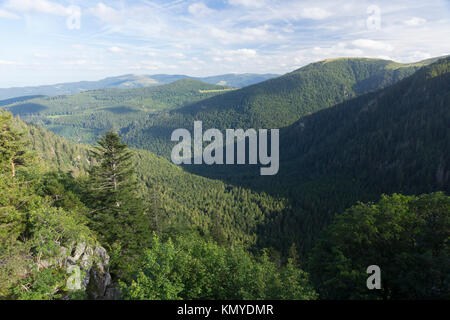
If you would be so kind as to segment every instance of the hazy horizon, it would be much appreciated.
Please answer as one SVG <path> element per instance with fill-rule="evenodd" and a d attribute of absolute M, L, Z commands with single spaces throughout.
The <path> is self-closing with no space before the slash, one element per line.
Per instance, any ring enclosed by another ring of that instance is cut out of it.
<path fill-rule="evenodd" d="M 0 0 L 0 31 L 4 45 L 0 54 L 0 69 L 4 76 L 0 78 L 0 88 L 43 85 L 99 79 L 126 74 L 181 74 L 200 76 L 234 73 L 268 73 L 283 74 L 315 61 L 336 57 L 366 57 L 387 59 L 406 63 L 449 54 L 450 43 L 441 39 L 450 39 L 450 2 L 437 0 L 424 3 L 420 1 L 401 1 L 394 4 L 388 1 L 350 1 L 343 5 L 334 1 L 275 1 L 258 0 L 148 1 L 144 0 L 91 2 L 84 0 Z"/>

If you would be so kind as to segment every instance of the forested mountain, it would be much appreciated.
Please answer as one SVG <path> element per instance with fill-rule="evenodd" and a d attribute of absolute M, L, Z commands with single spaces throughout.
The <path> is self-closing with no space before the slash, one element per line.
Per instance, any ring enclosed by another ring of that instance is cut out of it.
<path fill-rule="evenodd" d="M 334 105 L 348 99 L 390 85 L 411 74 L 421 66 L 430 63 L 433 59 L 413 64 L 401 64 L 385 60 L 353 58 L 327 60 L 311 64 L 288 74 L 237 90 L 224 86 L 211 85 L 190 79 L 179 80 L 164 86 L 129 89 L 104 89 L 90 91 L 75 95 L 50 97 L 36 97 L 32 96 L 6 100 L 0 103 L 7 110 L 27 121 L 43 126 L 62 136 L 81 143 L 94 143 L 99 135 L 111 129 L 120 131 L 125 140 L 130 146 L 149 150 L 163 156 L 169 156 L 172 144 L 169 137 L 175 128 L 191 128 L 194 120 L 202 120 L 205 128 L 279 128 L 291 124 L 303 116 Z"/>
<path fill-rule="evenodd" d="M 266 245 L 273 245 L 295 241 L 299 247 L 308 251 L 322 228 L 331 222 L 335 213 L 340 212 L 358 201 L 376 200 L 384 193 L 389 194 L 393 193 L 418 194 L 436 191 L 450 192 L 450 97 L 450 58 L 445 58 L 419 70 L 411 76 L 389 87 L 344 102 L 333 107 L 303 117 L 292 125 L 282 129 L 280 133 L 280 169 L 276 176 L 259 176 L 259 169 L 254 166 L 184 166 L 187 170 L 249 188 L 288 198 L 291 210 L 275 217 L 267 224 L 269 228 L 263 232 L 268 241 Z M 281 235 L 283 240 L 271 241 Z"/>
<path fill-rule="evenodd" d="M 432 60 L 411 64 L 402 64 L 385 60 L 358 58 L 344 58 L 327 60 L 311 64 L 283 76 L 197 102 L 177 110 L 147 118 L 139 119 L 121 131 L 128 143 L 134 147 L 143 148 L 167 156 L 173 144 L 168 141 L 171 133 L 176 128 L 192 128 L 194 120 L 202 120 L 204 128 L 280 128 L 291 124 L 303 116 L 334 105 L 356 96 L 388 86 L 412 74 L 421 66 L 430 63 Z"/>
<path fill-rule="evenodd" d="M 259 251 L 250 232 L 254 225 L 272 223 L 271 217 L 283 215 L 285 205 L 264 194 L 254 198 L 255 193 L 189 174 L 147 151 L 131 155 L 132 164 L 123 163 L 128 172 L 134 166 L 143 168 L 137 179 L 148 185 L 141 190 L 136 185 L 120 198 L 120 219 L 115 219 L 112 211 L 106 210 L 99 221 L 97 204 L 108 200 L 110 192 L 92 197 L 92 176 L 85 176 L 83 166 L 92 175 L 109 156 L 105 153 L 97 153 L 101 158 L 86 152 L 86 147 L 78 146 L 42 129 L 14 122 L 2 112 L 0 120 L 2 131 L 0 136 L 2 192 L 0 198 L 0 262 L 0 298 L 17 299 L 118 299 L 314 299 L 318 297 L 301 266 L 295 245 L 285 255 L 267 248 L 259 258 L 247 250 Z M 448 245 L 450 198 L 440 193 L 415 197 L 395 196 L 382 198 L 377 204 L 359 204 L 345 211 L 327 231 L 317 247 L 308 253 L 310 260 L 307 266 L 320 299 L 395 299 L 448 298 L 450 293 L 448 274 Z M 364 291 L 365 268 L 374 261 L 388 271 L 381 291 Z M 90 284 L 75 291 L 67 287 L 67 266 L 78 262 Z M 59 169 L 78 167 L 80 176 L 76 179 L 62 171 L 50 171 L 54 164 Z M 105 150 L 118 136 L 110 131 L 98 150 Z M 27 139 L 31 139 L 33 147 L 45 162 L 36 161 L 26 145 Z M 171 189 L 177 186 L 182 198 L 174 198 Z M 253 216 L 258 208 L 273 208 L 262 211 L 260 217 Z M 240 216 L 233 216 L 233 208 L 237 203 Z M 387 252 L 379 249 L 387 244 L 393 249 Z M 260 228 L 254 237 L 265 237 Z M 103 248 L 99 242 L 108 249 L 112 261 Z M 196 201 L 202 191 L 205 196 Z M 28 133 L 19 133 L 24 127 Z M 153 240 L 148 237 L 153 230 Z"/>
<path fill-rule="evenodd" d="M 274 74 L 254 74 L 250 73 L 240 74 L 232 73 L 234 74 L 227 74 L 215 76 L 203 77 L 195 77 L 195 79 L 212 84 L 225 85 L 232 87 L 240 88 L 258 83 L 269 79 L 278 77 L 280 75 Z"/>
<path fill-rule="evenodd" d="M 0 299 L 44 299 L 117 298 L 119 287 L 124 299 L 313 299 L 317 297 L 309 282 L 308 275 L 299 268 L 295 247 L 289 259 L 283 260 L 269 250 L 260 251 L 255 247 L 257 226 L 263 222 L 266 214 L 283 210 L 282 200 L 186 173 L 166 160 L 144 151 L 129 152 L 116 133 L 108 132 L 100 141 L 95 153 L 92 147 L 78 146 L 44 130 L 12 119 L 10 114 L 1 111 L 0 116 L 0 176 L 2 192 L 0 196 Z M 81 267 L 82 284 L 76 291 L 68 287 L 68 265 Z M 77 168 L 78 177 L 74 178 L 67 169 Z M 117 183 L 105 178 L 112 174 Z M 222 282 L 223 278 L 230 279 L 227 285 Z"/>
<path fill-rule="evenodd" d="M 330 223 L 334 214 L 343 210 L 359 200 L 375 200 L 382 193 L 402 192 L 411 194 L 439 190 L 448 190 L 449 160 L 444 151 L 448 149 L 448 133 L 445 126 L 448 114 L 445 108 L 448 104 L 445 62 L 447 58 L 386 89 L 366 94 L 330 108 L 304 116 L 297 122 L 281 130 L 280 172 L 275 177 L 261 177 L 252 167 L 239 170 L 239 166 L 187 166 L 186 169 L 198 174 L 227 181 L 246 190 L 256 190 L 254 199 L 267 197 L 266 193 L 271 194 L 268 209 L 248 210 L 255 212 L 268 212 L 254 214 L 263 218 L 264 224 L 248 223 L 249 228 L 230 226 L 226 232 L 228 238 L 243 239 L 250 234 L 264 246 L 274 247 L 285 252 L 294 241 L 303 253 L 310 249 L 323 227 Z M 330 78 L 326 91 L 311 89 L 300 94 L 291 89 L 300 100 L 309 93 L 309 100 L 322 98 L 338 87 L 337 83 L 350 90 L 355 95 L 398 80 L 429 61 L 421 64 L 403 65 L 381 60 L 361 59 L 339 59 L 314 64 L 277 79 L 201 101 L 200 104 L 236 96 L 240 92 L 258 92 L 262 85 L 285 98 L 284 92 L 273 88 L 281 79 L 284 83 L 309 84 Z M 200 219 L 192 211 L 213 212 L 203 221 L 209 221 L 218 211 L 223 211 L 224 202 L 218 198 L 227 197 L 228 186 L 216 181 L 218 189 L 195 175 L 190 175 L 164 160 L 144 151 L 136 151 L 139 159 L 138 174 L 141 180 L 146 182 L 171 181 L 169 205 L 178 206 L 182 203 L 191 219 Z M 182 116 L 199 105 L 195 104 L 151 118 L 163 121 L 142 131 L 137 120 L 124 131 L 126 140 L 166 155 L 173 121 L 184 125 L 187 118 Z M 133 91 L 143 90 L 160 95 L 170 102 L 167 92 L 177 91 L 176 99 L 186 99 L 181 93 L 191 94 L 191 89 L 201 90 L 203 84 L 190 80 L 183 80 L 169 85 L 168 91 L 160 91 L 165 87 L 134 89 L 104 93 L 93 101 L 106 100 L 105 105 L 116 99 L 137 102 Z M 230 218 L 222 218 L 241 226 L 241 199 L 233 202 Z M 185 198 L 186 190 L 199 190 L 198 194 L 205 194 L 202 200 L 192 195 Z M 77 156 L 71 156 L 69 169 L 77 171 Z M 150 162 L 155 167 L 166 167 L 163 175 L 147 167 Z M 441 75 L 431 78 L 423 75 L 438 69 Z M 100 117 L 92 120 L 95 125 L 112 117 Z M 70 104 L 60 106 L 58 99 L 53 106 L 69 109 Z M 89 126 L 85 118 L 80 118 L 80 125 Z M 69 123 L 60 122 L 61 128 L 71 128 Z M 226 123 L 227 118 L 217 118 L 218 122 Z M 154 136 L 160 137 L 160 143 L 155 143 Z M 238 117 L 231 122 L 238 125 Z M 73 147 L 64 147 L 72 153 Z M 119 113 L 118 118 L 127 119 Z M 173 174 L 177 179 L 167 178 Z M 150 178 L 153 173 L 160 176 Z M 265 234 L 257 238 L 256 233 Z M 190 121 L 185 127 L 190 129 Z M 234 190 L 229 195 L 234 198 Z"/>
<path fill-rule="evenodd" d="M 247 188 L 235 187 L 224 183 L 218 180 L 213 180 L 192 174 L 183 170 L 166 159 L 144 150 L 132 149 L 133 157 L 133 164 L 139 184 L 139 192 L 148 202 L 148 207 L 157 208 L 160 228 L 170 228 L 174 232 L 178 229 L 191 228 L 198 229 L 204 234 L 213 234 L 213 237 L 225 243 L 240 243 L 250 247 L 256 243 L 259 228 L 264 224 L 265 217 L 282 212 L 285 208 L 285 199 L 271 196 L 263 192 L 254 192 Z M 22 128 L 26 132 L 32 149 L 42 161 L 42 165 L 48 170 L 58 170 L 69 172 L 78 177 L 86 174 L 91 165 L 97 163 L 90 153 L 92 146 L 76 144 L 58 136 L 49 131 L 34 125 L 27 125 L 20 122 Z"/>
<path fill-rule="evenodd" d="M 102 136 L 97 147 L 76 144 L 34 125 L 27 125 L 4 112 L 0 113 L 0 179 L 2 183 L 0 198 L 0 297 L 11 299 L 65 299 L 121 297 L 125 299 L 379 299 L 450 298 L 448 271 L 450 198 L 443 193 L 414 196 L 380 196 L 384 193 L 402 192 L 409 194 L 450 190 L 449 153 L 450 57 L 422 69 L 389 87 L 368 93 L 306 116 L 281 131 L 280 170 L 276 176 L 261 176 L 250 166 L 177 167 L 164 158 L 142 150 L 128 150 L 117 134 L 111 131 Z M 82 251 L 84 259 L 101 260 L 92 273 L 85 274 L 93 279 L 109 278 L 95 287 L 74 291 L 67 288 L 66 261 L 78 260 Z M 387 272 L 382 290 L 368 292 L 362 284 L 367 276 L 366 267 L 374 261 Z M 190 173 L 184 169 L 195 169 L 196 173 L 222 179 L 215 180 Z"/>
<path fill-rule="evenodd" d="M 114 77 L 110 77 L 96 81 L 85 81 L 69 83 L 63 83 L 52 85 L 6 88 L 0 88 L 0 99 L 7 99 L 24 96 L 35 95 L 41 95 L 50 96 L 75 94 L 90 90 L 110 88 L 117 88 L 121 89 L 145 87 L 162 85 L 183 79 L 191 79 L 213 84 L 224 85 L 232 87 L 242 87 L 257 83 L 272 78 L 279 76 L 275 74 L 256 74 L 246 73 L 244 74 L 228 74 L 205 77 L 193 77 L 186 75 L 168 75 L 164 74 L 148 75 L 137 75 L 131 74 Z"/>
<path fill-rule="evenodd" d="M 232 89 L 228 87 L 213 85 L 190 79 L 182 79 L 166 85 L 151 87 L 128 89 L 102 89 L 89 91 L 74 95 L 65 95 L 53 97 L 32 96 L 10 99 L 0 102 L 4 109 L 10 111 L 15 115 L 20 115 L 23 120 L 43 126 L 62 136 L 68 137 L 74 141 L 86 143 L 94 143 L 99 134 L 111 129 L 118 130 L 139 119 L 147 118 L 156 113 L 169 110 L 225 92 Z"/>

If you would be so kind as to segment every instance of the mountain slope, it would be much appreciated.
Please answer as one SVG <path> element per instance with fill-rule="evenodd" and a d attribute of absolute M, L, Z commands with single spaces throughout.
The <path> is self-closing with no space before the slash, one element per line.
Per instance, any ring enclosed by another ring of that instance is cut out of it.
<path fill-rule="evenodd" d="M 192 174 L 166 160 L 147 151 L 133 149 L 136 174 L 141 187 L 140 191 L 147 205 L 157 212 L 160 228 L 171 231 L 173 236 L 185 229 L 195 229 L 205 235 L 210 235 L 219 242 L 228 243 L 239 243 L 250 247 L 256 245 L 259 232 L 267 216 L 277 215 L 285 209 L 285 199 L 271 196 L 261 192 L 254 192 L 249 189 L 231 186 L 217 180 L 213 180 Z M 95 163 L 89 152 L 92 146 L 77 144 L 60 137 L 45 129 L 19 121 L 21 128 L 25 130 L 30 141 L 30 146 L 38 155 L 48 169 L 60 170 L 64 172 L 71 171 L 76 176 L 83 176 L 90 165 Z"/>
<path fill-rule="evenodd" d="M 277 216 L 267 224 L 264 234 L 269 244 L 276 245 L 272 238 L 282 234 L 281 243 L 289 243 L 295 240 L 301 249 L 306 250 L 312 246 L 323 227 L 331 222 L 335 213 L 341 212 L 358 201 L 372 201 L 378 199 L 382 193 L 418 194 L 439 191 L 450 193 L 450 87 L 450 58 L 446 58 L 424 67 L 411 76 L 387 88 L 361 96 L 302 118 L 280 132 L 280 170 L 276 176 L 259 176 L 259 170 L 253 167 L 201 166 L 185 166 L 188 170 L 274 195 L 289 198 L 291 209 L 289 213 Z"/>
<path fill-rule="evenodd" d="M 292 172 L 292 163 L 298 168 L 315 166 L 318 173 L 325 174 L 337 169 L 351 172 L 355 175 L 371 175 L 370 179 L 378 184 L 384 185 L 401 192 L 424 192 L 437 187 L 450 192 L 450 160 L 448 151 L 450 151 L 450 131 L 448 125 L 450 121 L 450 58 L 446 58 L 418 71 L 413 75 L 393 86 L 343 103 L 335 107 L 304 118 L 282 131 L 281 139 L 283 158 L 287 165 L 286 169 Z M 415 180 L 421 183 L 414 184 Z"/>
<path fill-rule="evenodd" d="M 192 128 L 194 120 L 202 120 L 205 128 L 280 128 L 291 124 L 301 117 L 319 110 L 330 107 L 343 101 L 368 92 L 391 85 L 416 71 L 423 64 L 401 64 L 385 60 L 358 58 L 344 58 L 323 61 L 306 66 L 283 76 L 194 103 L 169 113 L 135 121 L 130 127 L 123 130 L 127 142 L 133 146 L 150 150 L 167 156 L 170 151 L 170 133 L 176 128 Z"/>
<path fill-rule="evenodd" d="M 190 103 L 232 90 L 228 87 L 213 85 L 190 79 L 182 79 L 166 85 L 151 87 L 128 89 L 102 89 L 84 92 L 76 95 L 50 97 L 32 96 L 10 99 L 0 103 L 4 109 L 10 111 L 15 115 L 20 115 L 24 121 L 35 123 L 50 129 L 54 132 L 78 142 L 94 143 L 98 134 L 110 129 L 119 129 L 129 124 L 134 120 L 146 118 L 155 113 L 180 107 L 185 104 Z"/>
<path fill-rule="evenodd" d="M 227 85 L 233 87 L 242 87 L 266 80 L 278 76 L 274 74 L 228 74 L 205 77 L 193 77 L 185 75 L 168 75 L 164 74 L 148 75 L 139 75 L 129 74 L 115 77 L 110 77 L 96 81 L 85 81 L 69 83 L 63 83 L 51 85 L 28 87 L 0 88 L 0 99 L 8 99 L 16 97 L 31 95 L 43 95 L 50 96 L 75 94 L 90 90 L 109 88 L 117 88 L 121 89 L 134 88 L 163 85 L 182 79 L 191 79 L 213 84 Z"/>

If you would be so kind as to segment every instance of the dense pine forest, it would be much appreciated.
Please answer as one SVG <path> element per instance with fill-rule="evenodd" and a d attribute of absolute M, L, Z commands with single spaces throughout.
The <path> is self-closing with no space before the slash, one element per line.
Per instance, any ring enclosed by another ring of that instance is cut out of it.
<path fill-rule="evenodd" d="M 165 86 L 130 89 L 102 89 L 70 96 L 31 97 L 5 103 L 0 114 L 0 298 L 8 299 L 450 299 L 450 144 L 449 118 L 450 96 L 450 57 L 405 65 L 377 59 L 336 59 L 312 64 L 281 77 L 240 89 L 211 85 L 192 80 L 181 80 Z M 280 173 L 272 177 L 260 177 L 256 169 L 246 166 L 175 166 L 166 157 L 171 145 L 168 141 L 173 128 L 190 128 L 194 120 L 202 120 L 208 128 L 281 128 Z M 367 266 L 378 264 L 383 272 L 382 290 L 366 290 Z"/>
<path fill-rule="evenodd" d="M 298 247 L 307 252 L 314 245 L 316 237 L 324 226 L 329 224 L 336 212 L 341 212 L 357 201 L 376 201 L 382 193 L 400 193 L 414 195 L 436 191 L 450 192 L 450 165 L 449 151 L 450 133 L 448 125 L 450 121 L 448 109 L 450 98 L 449 57 L 420 70 L 411 76 L 387 88 L 366 94 L 302 118 L 290 126 L 280 129 L 280 169 L 278 174 L 272 177 L 259 177 L 258 169 L 247 166 L 185 166 L 187 170 L 206 176 L 223 180 L 233 184 L 265 192 L 273 196 L 289 198 L 289 210 L 282 215 L 276 215 L 263 233 L 267 235 L 267 246 L 295 241 Z M 281 234 L 284 240 L 274 240 Z M 289 249 L 285 245 L 282 250 Z"/>
<path fill-rule="evenodd" d="M 152 151 L 160 155 L 168 156 L 173 145 L 168 138 L 173 130 L 177 128 L 191 128 L 194 120 L 201 120 L 205 128 L 217 128 L 221 129 L 232 128 L 281 128 L 292 124 L 297 120 L 304 116 L 329 107 L 362 94 L 388 86 L 410 75 L 421 66 L 431 63 L 433 59 L 414 64 L 400 64 L 385 60 L 373 59 L 344 58 L 326 60 L 308 65 L 285 75 L 234 91 L 199 101 L 171 111 L 167 114 L 159 115 L 137 121 L 121 130 L 125 140 L 132 146 Z"/>
<path fill-rule="evenodd" d="M 73 141 L 94 144 L 98 135 L 108 130 L 118 130 L 126 143 L 133 147 L 148 150 L 160 155 L 168 157 L 173 144 L 170 140 L 170 133 L 177 128 L 191 128 L 194 120 L 202 120 L 205 127 L 224 129 L 229 128 L 280 128 L 292 124 L 301 117 L 332 106 L 356 96 L 388 86 L 410 75 L 420 67 L 432 63 L 436 59 L 432 59 L 410 64 L 401 64 L 386 60 L 349 58 L 351 59 L 332 59 L 314 63 L 282 76 L 236 90 L 229 87 L 213 85 L 191 79 L 182 79 L 162 86 L 127 89 L 103 89 L 87 91 L 79 94 L 49 97 L 35 96 L 24 97 L 18 100 L 10 99 L 0 102 L 0 106 L 28 122 L 33 122 Z"/>

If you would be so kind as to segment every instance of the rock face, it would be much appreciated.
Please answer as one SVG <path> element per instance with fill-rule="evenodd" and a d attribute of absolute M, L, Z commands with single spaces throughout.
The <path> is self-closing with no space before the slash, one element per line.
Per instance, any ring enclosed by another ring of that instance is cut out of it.
<path fill-rule="evenodd" d="M 105 249 L 100 246 L 93 246 L 89 245 L 84 242 L 80 242 L 68 247 L 61 247 L 57 258 L 49 260 L 41 260 L 38 265 L 39 268 L 45 268 L 52 267 L 57 265 L 61 268 L 65 268 L 75 282 L 74 288 L 85 290 L 89 299 L 101 299 L 115 300 L 120 299 L 120 291 L 113 285 L 109 269 L 109 262 L 110 258 Z"/>

